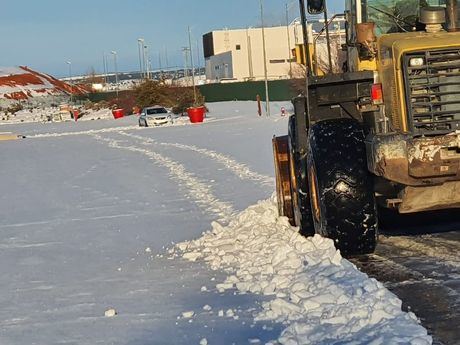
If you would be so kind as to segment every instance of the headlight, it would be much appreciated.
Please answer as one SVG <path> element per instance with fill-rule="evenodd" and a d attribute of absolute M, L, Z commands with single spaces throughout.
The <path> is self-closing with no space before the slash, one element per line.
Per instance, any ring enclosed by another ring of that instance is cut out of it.
<path fill-rule="evenodd" d="M 424 59 L 420 57 L 416 58 L 411 58 L 409 61 L 409 65 L 412 67 L 416 67 L 423 66 L 424 64 Z"/>

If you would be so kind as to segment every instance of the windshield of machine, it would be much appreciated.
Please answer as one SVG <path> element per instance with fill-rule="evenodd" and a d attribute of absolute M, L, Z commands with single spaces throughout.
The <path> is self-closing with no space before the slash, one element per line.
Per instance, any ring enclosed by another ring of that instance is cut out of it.
<path fill-rule="evenodd" d="M 398 32 L 412 31 L 417 28 L 418 25 L 417 20 L 419 16 L 420 7 L 433 6 L 443 6 L 446 2 L 443 0 L 368 0 L 363 2 L 363 9 L 366 21 L 376 23 L 375 32 L 377 36 L 387 33 Z"/>

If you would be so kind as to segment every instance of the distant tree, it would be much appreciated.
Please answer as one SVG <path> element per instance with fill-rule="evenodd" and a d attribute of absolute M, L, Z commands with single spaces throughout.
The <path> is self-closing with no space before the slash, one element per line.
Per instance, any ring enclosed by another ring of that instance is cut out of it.
<path fill-rule="evenodd" d="M 171 107 L 175 105 L 173 104 L 175 103 L 171 97 L 169 88 L 163 84 L 157 81 L 150 80 L 146 80 L 141 84 L 134 89 L 134 93 L 137 105 L 142 108 L 155 105 L 159 105 Z"/>
<path fill-rule="evenodd" d="M 174 102 L 175 103 L 172 110 L 175 114 L 182 114 L 190 107 L 196 107 L 203 106 L 205 102 L 204 96 L 200 92 L 198 88 L 196 88 L 196 101 L 195 103 L 193 88 L 189 87 L 176 88 L 178 92 L 173 92 L 176 96 Z"/>
<path fill-rule="evenodd" d="M 172 108 L 174 113 L 178 114 L 185 112 L 187 108 L 194 106 L 200 106 L 204 105 L 204 98 L 197 87 L 196 92 L 196 101 L 195 103 L 193 88 L 189 87 L 184 87 L 165 85 L 164 83 L 152 80 L 147 80 L 140 84 L 133 90 L 133 94 L 136 106 L 142 109 L 149 106 L 159 105 Z"/>

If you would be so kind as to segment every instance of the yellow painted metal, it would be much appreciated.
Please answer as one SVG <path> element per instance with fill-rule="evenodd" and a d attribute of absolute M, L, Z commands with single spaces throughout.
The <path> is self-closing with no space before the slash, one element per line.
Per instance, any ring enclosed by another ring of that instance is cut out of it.
<path fill-rule="evenodd" d="M 289 152 L 288 135 L 283 136 L 273 137 L 272 142 L 276 181 L 276 187 L 278 206 L 279 215 L 288 217 L 291 225 L 295 226 L 295 222 L 291 189 L 291 180 L 289 156 Z"/>
<path fill-rule="evenodd" d="M 424 51 L 434 49 L 446 49 L 456 47 L 460 47 L 460 33 L 443 31 L 438 33 L 415 32 L 401 33 L 395 33 L 383 35 L 378 38 L 378 69 L 380 81 L 383 86 L 384 103 L 387 113 L 391 113 L 392 125 L 393 129 L 403 132 L 408 132 L 409 128 L 406 109 L 406 104 L 404 96 L 405 92 L 402 68 L 402 58 L 405 53 L 411 52 Z"/>
<path fill-rule="evenodd" d="M 304 47 L 302 44 L 296 44 L 295 49 L 295 53 L 294 55 L 297 63 L 303 65 L 307 64 L 306 63 L 306 59 Z"/>
<path fill-rule="evenodd" d="M 0 141 L 4 141 L 15 140 L 22 138 L 21 137 L 15 134 L 9 133 L 0 133 Z"/>
<path fill-rule="evenodd" d="M 321 212 L 319 204 L 319 198 L 317 188 L 317 179 L 315 170 L 312 168 L 310 168 L 309 179 L 311 195 L 311 201 L 312 213 L 316 221 L 319 222 L 321 216 Z"/>
<path fill-rule="evenodd" d="M 295 58 L 297 63 L 305 66 L 306 64 L 306 53 L 303 44 L 296 44 L 295 51 Z M 313 44 L 309 44 L 310 60 L 312 65 L 313 64 L 314 64 L 315 57 L 314 50 L 314 46 Z M 315 71 L 315 75 L 320 76 L 325 75 L 325 72 L 318 67 L 316 67 Z M 310 66 L 310 69 L 313 70 L 313 66 Z"/>
<path fill-rule="evenodd" d="M 362 60 L 358 59 L 358 71 L 376 71 L 377 69 L 377 61 L 376 59 L 370 60 Z"/>

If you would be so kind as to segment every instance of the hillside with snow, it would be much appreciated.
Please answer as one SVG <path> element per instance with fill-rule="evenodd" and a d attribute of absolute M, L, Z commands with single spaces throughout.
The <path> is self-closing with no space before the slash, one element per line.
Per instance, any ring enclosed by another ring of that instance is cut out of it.
<path fill-rule="evenodd" d="M 25 66 L 21 66 L 19 67 L 0 67 L 0 100 L 20 101 L 38 97 L 55 96 L 64 96 L 71 93 L 76 95 L 88 92 L 84 88 L 66 83 L 46 74 L 35 71 Z"/>

